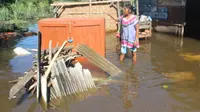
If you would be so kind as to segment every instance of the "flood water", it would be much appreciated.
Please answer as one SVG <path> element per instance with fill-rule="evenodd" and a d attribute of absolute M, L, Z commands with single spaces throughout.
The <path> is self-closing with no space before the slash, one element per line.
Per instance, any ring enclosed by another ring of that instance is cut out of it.
<path fill-rule="evenodd" d="M 99 83 L 96 92 L 90 93 L 83 97 L 79 97 L 79 100 L 61 104 L 50 111 L 80 112 L 200 112 L 200 96 L 199 98 L 200 90 L 200 41 L 189 38 L 179 38 L 172 36 L 156 33 L 154 33 L 150 40 L 140 40 L 140 47 L 137 53 L 137 64 L 133 66 L 130 56 L 126 57 L 123 64 L 119 64 L 119 56 L 116 50 L 116 40 L 113 34 L 107 34 L 107 38 L 106 43 L 107 51 L 106 55 L 107 59 L 127 73 L 124 77 L 112 77 L 118 81 L 114 82 L 110 81 Z M 37 104 L 34 96 L 24 100 L 20 105 L 16 105 L 17 99 L 8 100 L 8 94 L 12 85 L 7 82 L 23 75 L 23 72 L 27 71 L 31 67 L 33 59 L 33 55 L 24 56 L 22 57 L 16 56 L 13 52 L 13 48 L 8 49 L 0 49 L 0 106 L 2 112 L 41 112 L 41 107 Z M 20 41 L 18 45 L 24 48 L 36 48 L 37 40 L 37 36 L 26 38 Z M 96 76 L 105 77 L 105 73 L 90 71 Z M 183 57 L 186 55 L 191 57 Z M 191 58 L 192 56 L 196 56 L 195 58 Z"/>

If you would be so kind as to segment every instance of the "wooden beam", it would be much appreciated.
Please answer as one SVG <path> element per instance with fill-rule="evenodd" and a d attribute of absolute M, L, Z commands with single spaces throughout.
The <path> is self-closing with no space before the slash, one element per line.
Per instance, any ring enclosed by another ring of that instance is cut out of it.
<path fill-rule="evenodd" d="M 90 14 L 88 13 L 93 14 L 117 14 L 113 12 L 114 13 L 110 13 L 100 12 L 69 12 L 66 14 Z"/>
<path fill-rule="evenodd" d="M 52 3 L 51 6 L 62 6 L 62 5 L 66 6 L 79 5 L 89 5 L 90 3 L 90 2 L 59 2 L 55 3 Z M 111 1 L 101 1 L 91 2 L 91 5 L 92 4 L 98 4 L 107 3 L 116 2 L 127 1 L 131 1 L 129 0 L 113 0 Z"/>

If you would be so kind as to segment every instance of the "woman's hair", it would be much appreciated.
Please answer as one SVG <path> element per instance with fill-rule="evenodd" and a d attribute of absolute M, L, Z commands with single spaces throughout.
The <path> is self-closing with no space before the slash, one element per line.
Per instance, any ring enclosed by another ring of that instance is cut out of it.
<path fill-rule="evenodd" d="M 136 9 L 133 5 L 129 4 L 126 4 L 125 7 L 126 8 L 131 12 L 128 13 L 134 13 L 135 14 L 136 13 Z"/>

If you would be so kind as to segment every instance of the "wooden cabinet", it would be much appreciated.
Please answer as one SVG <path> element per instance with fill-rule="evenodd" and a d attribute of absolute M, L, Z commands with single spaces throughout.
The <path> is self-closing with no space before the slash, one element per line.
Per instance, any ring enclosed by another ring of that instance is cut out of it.
<path fill-rule="evenodd" d="M 39 30 L 41 32 L 42 36 L 42 49 L 47 49 L 48 47 L 49 41 L 52 40 L 52 46 L 55 47 L 58 42 L 60 46 L 65 40 L 73 39 L 72 40 L 74 41 L 71 43 L 66 44 L 68 45 L 72 45 L 76 46 L 78 44 L 83 43 L 94 49 L 96 52 L 105 57 L 106 48 L 105 43 L 105 22 L 104 18 L 49 18 L 47 19 L 43 19 L 38 22 Z"/>

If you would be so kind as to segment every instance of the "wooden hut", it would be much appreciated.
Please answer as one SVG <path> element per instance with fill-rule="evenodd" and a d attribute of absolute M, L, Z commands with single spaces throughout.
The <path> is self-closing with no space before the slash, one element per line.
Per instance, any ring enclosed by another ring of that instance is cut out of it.
<path fill-rule="evenodd" d="M 87 17 L 93 18 L 97 18 L 101 17 L 105 18 L 105 30 L 108 32 L 117 30 L 117 24 L 116 19 L 121 15 L 120 10 L 123 8 L 120 6 L 126 2 L 132 2 L 129 0 L 116 0 L 98 1 L 91 1 L 91 0 L 88 2 L 54 2 L 54 3 L 50 5 L 53 6 L 55 10 L 55 16 L 58 18 L 78 18 L 76 17 L 85 18 L 89 18 Z M 149 37 L 151 36 L 151 22 L 141 22 L 140 25 L 140 31 L 141 31 L 139 36 L 140 38 Z M 147 30 L 148 28 L 148 34 L 147 32 L 146 28 Z"/>
<path fill-rule="evenodd" d="M 175 33 L 180 36 L 182 36 L 184 35 L 185 17 L 185 12 L 186 0 L 139 0 L 140 15 L 141 14 L 148 15 L 152 17 L 153 19 L 153 26 L 156 31 L 160 32 Z"/>
<path fill-rule="evenodd" d="M 89 17 L 96 18 L 101 17 L 105 18 L 106 30 L 107 31 L 112 31 L 116 30 L 116 21 L 112 18 L 108 15 L 110 15 L 115 18 L 119 17 L 118 16 L 117 9 L 117 3 L 121 2 L 122 1 L 130 1 L 128 0 L 113 0 L 111 1 L 104 1 L 86 2 L 55 2 L 50 6 L 54 6 L 55 10 L 56 17 L 61 18 L 66 18 L 70 17 L 71 18 L 73 17 L 78 18 L 76 17 L 85 18 Z"/>

